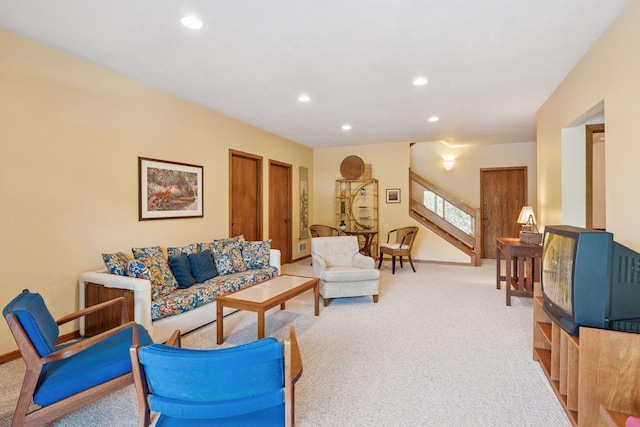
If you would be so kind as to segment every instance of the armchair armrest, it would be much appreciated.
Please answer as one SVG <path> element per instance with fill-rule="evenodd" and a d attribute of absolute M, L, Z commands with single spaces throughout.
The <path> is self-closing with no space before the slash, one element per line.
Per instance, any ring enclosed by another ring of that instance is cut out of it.
<path fill-rule="evenodd" d="M 117 304 L 120 304 L 121 324 L 123 324 L 129 321 L 126 306 L 125 300 L 122 296 L 114 299 L 93 305 L 89 307 L 83 308 L 75 312 L 65 316 L 57 320 L 56 323 L 60 325 L 100 310 L 109 306 Z"/>
<path fill-rule="evenodd" d="M 132 328 L 132 345 L 140 345 L 140 339 L 138 325 L 132 321 L 124 324 L 101 333 L 95 336 L 86 339 L 53 352 L 46 356 L 41 358 L 40 361 L 44 364 L 68 358 L 90 348 L 99 343 L 127 329 Z"/>
<path fill-rule="evenodd" d="M 324 259 L 318 255 L 314 254 L 312 254 L 312 260 L 314 277 L 321 277 L 322 272 L 324 272 L 327 268 L 327 264 L 325 260 L 326 259 Z"/>
<path fill-rule="evenodd" d="M 367 269 L 374 269 L 375 267 L 375 262 L 373 258 L 368 256 L 366 256 L 360 253 L 356 253 L 353 258 L 352 261 L 353 266 L 358 268 Z"/>
<path fill-rule="evenodd" d="M 180 330 L 175 330 L 169 339 L 167 340 L 166 345 L 178 348 L 182 347 L 181 346 L 181 335 Z"/>

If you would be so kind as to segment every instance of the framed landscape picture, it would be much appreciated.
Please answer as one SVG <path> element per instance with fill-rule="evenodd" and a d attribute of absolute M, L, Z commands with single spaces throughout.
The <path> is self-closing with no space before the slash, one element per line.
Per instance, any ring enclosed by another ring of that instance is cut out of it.
<path fill-rule="evenodd" d="M 386 192 L 386 203 L 400 203 L 400 189 L 387 189 Z"/>
<path fill-rule="evenodd" d="M 139 157 L 139 221 L 145 220 L 198 217 L 203 217 L 203 166 Z"/>

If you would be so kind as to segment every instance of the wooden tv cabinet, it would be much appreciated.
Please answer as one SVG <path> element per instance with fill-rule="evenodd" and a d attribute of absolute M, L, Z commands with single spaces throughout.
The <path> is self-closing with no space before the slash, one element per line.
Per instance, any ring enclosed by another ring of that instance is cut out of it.
<path fill-rule="evenodd" d="M 543 310 L 543 298 L 540 293 L 540 286 L 535 286 L 533 317 L 533 358 L 539 362 L 572 425 L 581 427 L 588 426 L 607 426 L 600 412 L 601 404 L 607 411 L 629 414 L 640 414 L 640 338 L 640 334 L 627 333 L 614 331 L 580 327 L 580 338 L 570 336 L 550 319 Z"/>

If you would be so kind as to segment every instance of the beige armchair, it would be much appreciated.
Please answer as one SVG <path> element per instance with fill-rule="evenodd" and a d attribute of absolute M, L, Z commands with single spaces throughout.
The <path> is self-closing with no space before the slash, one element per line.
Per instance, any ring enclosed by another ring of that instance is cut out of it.
<path fill-rule="evenodd" d="M 378 300 L 380 271 L 375 268 L 375 262 L 373 258 L 362 255 L 359 251 L 357 236 L 339 236 L 337 237 L 322 237 L 312 238 L 312 256 L 314 277 L 320 278 L 320 293 L 326 307 L 332 298 L 363 296 L 371 295 L 375 304 Z"/>

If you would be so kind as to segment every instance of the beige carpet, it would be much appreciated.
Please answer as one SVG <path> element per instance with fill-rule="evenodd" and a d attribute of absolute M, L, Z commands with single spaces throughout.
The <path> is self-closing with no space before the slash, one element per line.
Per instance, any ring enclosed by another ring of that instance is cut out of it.
<path fill-rule="evenodd" d="M 284 340 L 290 324 L 295 325 L 304 363 L 304 372 L 296 387 L 296 425 L 301 426 L 544 426 L 562 427 L 570 425 L 537 363 L 532 361 L 532 300 L 525 298 L 514 298 L 511 307 L 506 307 L 504 290 L 495 290 L 495 262 L 485 259 L 481 267 L 474 267 L 419 263 L 415 274 L 407 265 L 391 276 L 390 262 L 383 263 L 379 304 L 373 304 L 371 297 L 340 299 L 332 301 L 329 307 L 321 307 L 320 317 L 313 317 L 313 295 L 308 292 L 288 302 L 286 310 L 273 309 L 266 316 L 266 334 Z M 137 408 L 134 391 L 131 387 L 92 404 L 52 424 L 56 426 L 136 426 Z M 0 365 L 0 426 L 9 425 L 24 368 L 22 360 Z M 225 318 L 226 346 L 244 343 L 256 338 L 256 319 L 254 313 L 238 312 Z M 183 347 L 215 348 L 215 323 L 184 336 Z M 283 273 L 313 275 L 308 259 L 295 264 L 283 266 Z"/>

